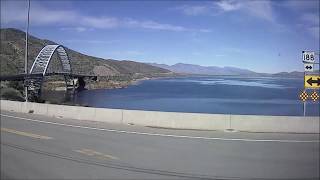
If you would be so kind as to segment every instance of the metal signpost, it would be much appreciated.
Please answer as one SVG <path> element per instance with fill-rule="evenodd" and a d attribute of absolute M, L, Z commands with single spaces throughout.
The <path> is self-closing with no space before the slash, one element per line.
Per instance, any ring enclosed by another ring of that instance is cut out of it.
<path fill-rule="evenodd" d="M 25 74 L 27 77 L 28 73 L 28 37 L 29 29 L 30 13 L 30 0 L 28 0 L 27 15 L 27 22 L 26 29 L 25 40 L 26 38 L 25 43 Z M 25 85 L 25 101 L 28 102 L 28 88 L 26 84 Z"/>
<path fill-rule="evenodd" d="M 316 58 L 315 57 L 316 53 L 313 51 L 302 51 L 302 61 L 304 64 L 304 90 L 300 93 L 300 98 L 303 102 L 303 115 L 306 116 L 306 102 L 309 98 L 315 102 L 319 100 L 319 96 L 316 89 L 320 89 L 320 71 L 319 62 L 316 62 Z M 307 91 L 307 90 L 311 90 L 310 89 L 314 91 L 309 95 Z M 317 64 L 318 66 L 318 72 L 314 69 Z"/>

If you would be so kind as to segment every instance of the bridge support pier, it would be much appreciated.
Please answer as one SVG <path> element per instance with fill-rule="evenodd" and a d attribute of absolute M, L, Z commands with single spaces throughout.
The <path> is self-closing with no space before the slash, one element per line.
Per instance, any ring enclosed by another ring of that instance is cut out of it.
<path fill-rule="evenodd" d="M 43 77 L 34 77 L 30 78 L 26 78 L 24 82 L 24 86 L 25 86 L 27 90 L 26 93 L 28 93 L 28 101 L 40 102 L 41 101 L 40 96 L 41 98 L 41 88 L 43 80 Z"/>
<path fill-rule="evenodd" d="M 78 77 L 78 86 L 77 91 L 80 91 L 85 90 L 85 86 L 86 84 L 83 77 Z"/>

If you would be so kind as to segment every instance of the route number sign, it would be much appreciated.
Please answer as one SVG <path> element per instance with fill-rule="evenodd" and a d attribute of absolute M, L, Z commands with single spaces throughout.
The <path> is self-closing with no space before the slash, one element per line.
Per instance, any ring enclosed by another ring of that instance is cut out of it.
<path fill-rule="evenodd" d="M 315 52 L 311 51 L 302 51 L 302 59 L 303 57 L 302 61 L 308 63 L 314 63 L 315 61 Z"/>

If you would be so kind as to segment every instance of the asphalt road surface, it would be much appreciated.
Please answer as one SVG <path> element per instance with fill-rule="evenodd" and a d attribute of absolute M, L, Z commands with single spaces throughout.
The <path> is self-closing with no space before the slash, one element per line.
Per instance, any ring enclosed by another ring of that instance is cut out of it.
<path fill-rule="evenodd" d="M 294 134 L 258 133 L 181 130 L 165 129 L 146 127 L 141 127 L 133 125 L 122 125 L 54 118 L 30 114 L 23 114 L 1 111 L 1 179 L 319 179 L 319 134 Z"/>

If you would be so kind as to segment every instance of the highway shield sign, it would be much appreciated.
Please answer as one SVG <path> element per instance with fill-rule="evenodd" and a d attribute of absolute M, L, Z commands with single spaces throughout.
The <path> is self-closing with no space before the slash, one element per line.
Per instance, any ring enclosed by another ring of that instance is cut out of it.
<path fill-rule="evenodd" d="M 302 61 L 308 63 L 314 63 L 315 61 L 315 52 L 311 51 L 302 51 Z"/>

